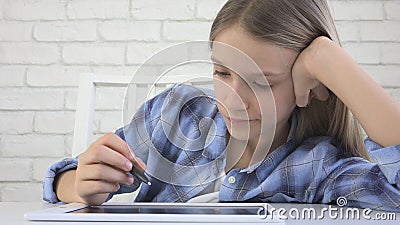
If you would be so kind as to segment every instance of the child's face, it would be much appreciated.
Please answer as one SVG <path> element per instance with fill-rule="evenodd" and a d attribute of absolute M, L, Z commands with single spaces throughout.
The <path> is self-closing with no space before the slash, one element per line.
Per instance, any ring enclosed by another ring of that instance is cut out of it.
<path fill-rule="evenodd" d="M 246 33 L 243 29 L 238 26 L 233 26 L 222 31 L 216 36 L 215 41 L 229 45 L 238 49 L 244 53 L 254 61 L 263 73 L 254 70 L 254 66 L 240 54 L 232 50 L 227 50 L 219 45 L 214 45 L 212 51 L 212 57 L 214 61 L 219 62 L 214 64 L 214 85 L 218 108 L 223 116 L 229 132 L 232 137 L 241 140 L 257 141 L 262 130 L 263 135 L 275 135 L 267 132 L 276 124 L 276 136 L 288 129 L 288 120 L 295 107 L 295 98 L 291 74 L 291 68 L 298 54 L 294 51 L 277 46 L 255 38 Z M 276 114 L 276 121 L 274 118 Z"/>

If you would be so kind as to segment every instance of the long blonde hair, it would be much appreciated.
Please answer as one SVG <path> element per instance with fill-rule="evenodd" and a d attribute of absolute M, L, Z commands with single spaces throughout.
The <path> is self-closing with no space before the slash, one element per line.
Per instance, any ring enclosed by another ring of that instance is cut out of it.
<path fill-rule="evenodd" d="M 217 15 L 212 25 L 210 36 L 210 41 L 214 41 L 216 36 L 223 30 L 234 25 L 240 25 L 247 32 L 255 37 L 268 42 L 274 44 L 300 52 L 304 49 L 316 38 L 320 36 L 324 36 L 328 37 L 335 42 L 340 45 L 340 41 L 329 8 L 327 0 L 228 0 Z M 313 100 L 307 108 L 299 108 L 297 131 L 295 133 L 296 143 L 301 144 L 306 138 L 317 136 L 331 136 L 338 146 L 342 149 L 344 154 L 351 156 L 358 156 L 370 160 L 363 141 L 363 134 L 361 126 L 346 106 L 334 93 L 330 92 L 328 100 L 324 102 Z"/>

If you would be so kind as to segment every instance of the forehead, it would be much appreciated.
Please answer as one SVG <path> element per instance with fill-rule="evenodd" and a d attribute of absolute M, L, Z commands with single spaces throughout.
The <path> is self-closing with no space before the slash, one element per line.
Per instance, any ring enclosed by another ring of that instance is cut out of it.
<path fill-rule="evenodd" d="M 224 64 L 231 64 L 227 66 L 236 65 L 248 57 L 258 65 L 262 71 L 268 71 L 275 74 L 280 74 L 290 72 L 292 66 L 297 56 L 297 52 L 289 49 L 278 46 L 256 38 L 250 35 L 239 26 L 235 25 L 221 31 L 216 37 L 214 41 L 222 43 L 222 44 L 213 45 L 212 53 L 212 57 Z M 234 47 L 232 49 L 228 46 Z"/>

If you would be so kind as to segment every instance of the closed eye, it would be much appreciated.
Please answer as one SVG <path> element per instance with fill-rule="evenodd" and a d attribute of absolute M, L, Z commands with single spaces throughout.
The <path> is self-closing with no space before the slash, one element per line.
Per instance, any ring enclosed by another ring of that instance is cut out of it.
<path fill-rule="evenodd" d="M 228 72 L 215 69 L 213 74 L 222 78 L 226 78 L 232 75 Z M 260 88 L 264 89 L 268 89 L 272 88 L 272 85 L 267 84 L 258 82 L 257 81 L 253 81 L 252 84 L 257 87 Z"/>
<path fill-rule="evenodd" d="M 230 76 L 230 73 L 228 72 L 218 70 L 214 70 L 214 75 L 219 75 L 217 76 L 225 77 Z"/>

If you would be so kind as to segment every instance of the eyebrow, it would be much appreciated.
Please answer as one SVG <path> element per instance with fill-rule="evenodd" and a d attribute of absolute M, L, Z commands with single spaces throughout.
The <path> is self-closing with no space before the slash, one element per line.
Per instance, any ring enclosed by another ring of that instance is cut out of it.
<path fill-rule="evenodd" d="M 269 77 L 273 77 L 278 76 L 284 74 L 284 72 L 277 73 L 275 72 L 267 71 L 263 71 L 261 72 L 265 75 L 263 76 Z M 218 64 L 223 67 L 227 68 L 229 67 L 224 66 L 224 63 L 223 63 L 219 60 L 216 58 L 212 56 L 211 57 L 211 61 L 214 63 Z M 255 74 L 253 75 L 257 75 L 259 74 Z"/>

